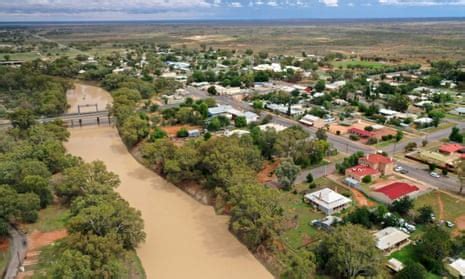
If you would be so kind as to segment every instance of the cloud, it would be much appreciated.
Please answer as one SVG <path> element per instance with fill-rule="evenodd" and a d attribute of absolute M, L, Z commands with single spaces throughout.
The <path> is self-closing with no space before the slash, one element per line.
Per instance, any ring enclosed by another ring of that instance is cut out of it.
<path fill-rule="evenodd" d="M 407 6 L 461 6 L 465 5 L 465 0 L 379 0 L 380 5 L 388 5 Z"/>
<path fill-rule="evenodd" d="M 241 3 L 239 2 L 232 2 L 228 5 L 231 7 L 235 8 L 239 8 L 243 7 Z"/>
<path fill-rule="evenodd" d="M 279 4 L 275 1 L 270 1 L 266 4 L 269 6 L 273 7 L 277 7 L 278 5 Z"/>
<path fill-rule="evenodd" d="M 325 5 L 329 7 L 338 7 L 338 0 L 319 0 L 319 2 L 324 4 Z M 379 0 L 381 1 L 383 0 Z"/>

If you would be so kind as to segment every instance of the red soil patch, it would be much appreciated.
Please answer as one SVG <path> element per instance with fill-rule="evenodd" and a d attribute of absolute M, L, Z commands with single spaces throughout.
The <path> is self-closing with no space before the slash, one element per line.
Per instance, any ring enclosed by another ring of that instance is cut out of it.
<path fill-rule="evenodd" d="M 202 129 L 198 126 L 186 125 L 176 125 L 172 126 L 164 126 L 160 128 L 165 131 L 170 137 L 175 137 L 178 131 L 184 128 L 188 130 L 199 129 L 199 130 Z"/>
<path fill-rule="evenodd" d="M 38 250 L 43 247 L 63 238 L 67 236 L 68 234 L 66 230 L 57 230 L 59 231 L 45 232 L 34 231 L 28 235 L 28 252 Z"/>
<path fill-rule="evenodd" d="M 365 206 L 370 207 L 375 206 L 375 203 L 367 199 L 365 195 L 359 191 L 353 188 L 349 188 L 352 193 L 353 197 L 358 205 L 361 206 Z"/>
<path fill-rule="evenodd" d="M 260 183 L 264 183 L 275 180 L 276 179 L 276 175 L 275 177 L 274 172 L 279 165 L 280 164 L 280 160 L 276 160 L 276 161 L 272 163 L 268 162 L 267 161 L 263 169 L 258 173 L 257 178 Z"/>
<path fill-rule="evenodd" d="M 5 252 L 3 251 L 8 251 L 9 247 L 9 241 L 6 237 L 5 239 L 0 239 L 0 251 Z"/>
<path fill-rule="evenodd" d="M 395 200 L 404 196 L 408 194 L 419 190 L 418 186 L 408 184 L 403 182 L 396 182 L 380 188 L 379 188 L 374 191 L 382 193 L 384 194 L 392 200 Z"/>
<path fill-rule="evenodd" d="M 437 192 L 436 195 L 437 195 L 437 199 L 439 210 L 439 219 L 442 220 L 444 219 L 444 206 L 442 201 L 441 196 L 439 192 Z"/>
<path fill-rule="evenodd" d="M 459 236 L 462 231 L 465 231 L 465 215 L 463 215 L 455 219 L 456 228 L 453 233 L 454 236 Z"/>

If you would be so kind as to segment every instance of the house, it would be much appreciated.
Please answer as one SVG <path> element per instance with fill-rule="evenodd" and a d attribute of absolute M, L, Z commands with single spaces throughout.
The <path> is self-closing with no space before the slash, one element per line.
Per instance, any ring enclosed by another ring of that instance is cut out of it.
<path fill-rule="evenodd" d="M 298 121 L 305 125 L 311 126 L 322 127 L 325 125 L 324 120 L 319 117 L 312 115 L 308 114 Z"/>
<path fill-rule="evenodd" d="M 395 250 L 400 249 L 410 243 L 409 235 L 396 228 L 392 227 L 388 227 L 384 229 L 379 231 L 374 234 L 376 241 L 376 247 L 386 253 L 389 253 Z"/>
<path fill-rule="evenodd" d="M 456 260 L 449 264 L 447 268 L 451 275 L 455 277 L 454 278 L 464 279 L 465 277 L 465 259 L 462 259 L 460 258 Z"/>
<path fill-rule="evenodd" d="M 393 173 L 394 161 L 390 158 L 381 154 L 369 154 L 360 158 L 359 159 L 359 164 L 368 166 L 379 171 L 382 175 L 389 175 Z"/>
<path fill-rule="evenodd" d="M 230 119 L 237 117 L 245 117 L 247 124 L 249 124 L 258 120 L 259 116 L 256 114 L 252 112 L 247 112 L 249 111 L 243 112 L 241 111 L 236 109 L 229 105 L 219 105 L 215 107 L 208 108 L 208 115 L 212 117 L 221 115 L 226 117 Z"/>
<path fill-rule="evenodd" d="M 389 259 L 386 265 L 389 269 L 395 272 L 399 272 L 405 268 L 404 264 L 398 260 L 394 258 L 390 258 L 392 259 Z"/>
<path fill-rule="evenodd" d="M 381 174 L 378 170 L 366 165 L 358 165 L 356 166 L 347 168 L 345 171 L 345 176 L 352 179 L 361 182 L 365 176 L 371 176 L 373 180 L 378 179 Z"/>
<path fill-rule="evenodd" d="M 269 124 L 264 124 L 259 126 L 260 130 L 262 131 L 266 131 L 268 129 L 273 129 L 277 132 L 283 131 L 283 130 L 287 129 L 287 127 L 279 124 L 271 123 L 267 123 Z"/>
<path fill-rule="evenodd" d="M 459 107 L 454 110 L 455 112 L 456 113 L 460 115 L 464 115 L 465 113 L 465 107 Z"/>
<path fill-rule="evenodd" d="M 371 131 L 368 131 L 353 127 L 348 130 L 348 132 L 351 134 L 356 135 L 363 138 L 368 138 L 372 137 L 376 135 L 377 134 Z"/>
<path fill-rule="evenodd" d="M 439 147 L 439 152 L 444 154 L 449 155 L 455 153 L 465 153 L 465 146 L 455 143 L 451 143 L 447 144 L 444 144 Z"/>
<path fill-rule="evenodd" d="M 250 134 L 250 132 L 246 130 L 236 129 L 231 131 L 227 130 L 224 133 L 224 135 L 227 137 L 234 136 L 232 135 L 237 135 L 238 137 L 242 137 L 244 135 Z"/>
<path fill-rule="evenodd" d="M 429 117 L 421 117 L 423 118 L 419 118 L 415 120 L 414 121 L 415 124 L 423 126 L 431 125 L 433 123 L 433 119 Z"/>
<path fill-rule="evenodd" d="M 379 110 L 379 113 L 384 116 L 388 119 L 396 117 L 397 114 L 399 114 L 399 112 L 392 110 L 388 109 L 384 109 L 384 108 Z"/>
<path fill-rule="evenodd" d="M 259 118 L 259 117 L 256 113 L 247 111 L 244 114 L 244 116 L 246 119 L 247 124 L 254 123 L 252 122 L 257 122 Z"/>
<path fill-rule="evenodd" d="M 199 137 L 201 133 L 200 132 L 198 129 L 191 129 L 193 130 L 188 130 L 188 137 Z"/>
<path fill-rule="evenodd" d="M 304 200 L 328 215 L 331 215 L 344 209 L 349 207 L 352 201 L 352 200 L 328 188 L 324 188 L 324 189 L 311 193 L 305 195 Z"/>
<path fill-rule="evenodd" d="M 326 89 L 333 91 L 337 90 L 344 86 L 345 84 L 346 86 L 346 81 L 344 80 L 340 81 L 338 81 L 328 84 L 325 85 Z"/>

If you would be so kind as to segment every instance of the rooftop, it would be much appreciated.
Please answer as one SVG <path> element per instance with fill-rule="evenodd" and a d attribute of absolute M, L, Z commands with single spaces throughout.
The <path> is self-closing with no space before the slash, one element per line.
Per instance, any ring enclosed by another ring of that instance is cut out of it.
<path fill-rule="evenodd" d="M 458 259 L 456 260 L 450 264 L 450 266 L 459 272 L 461 276 L 465 276 L 465 259 Z"/>
<path fill-rule="evenodd" d="M 377 163 L 388 164 L 393 162 L 393 160 L 392 159 L 381 154 L 368 154 L 365 158 L 366 161 L 372 163 Z"/>
<path fill-rule="evenodd" d="M 393 183 L 377 189 L 374 191 L 382 193 L 389 197 L 391 200 L 395 200 L 404 196 L 411 193 L 419 190 L 420 189 L 416 186 L 401 182 L 397 182 Z"/>
<path fill-rule="evenodd" d="M 364 165 L 356 165 L 358 166 L 351 167 L 348 169 L 350 173 L 354 174 L 358 176 L 364 176 L 378 174 L 379 172 L 379 171 L 368 166 Z"/>
<path fill-rule="evenodd" d="M 377 241 L 376 246 L 378 249 L 383 250 L 383 251 L 388 249 L 409 238 L 409 235 L 393 227 L 388 227 L 375 233 L 374 235 Z"/>
<path fill-rule="evenodd" d="M 444 144 L 440 146 L 439 150 L 440 152 L 449 153 L 454 153 L 459 151 L 465 149 L 465 146 L 455 143 L 451 143 L 453 144 Z"/>
<path fill-rule="evenodd" d="M 334 208 L 351 202 L 352 200 L 328 188 L 324 188 L 324 189 L 311 193 L 305 195 L 305 198 L 326 208 Z"/>

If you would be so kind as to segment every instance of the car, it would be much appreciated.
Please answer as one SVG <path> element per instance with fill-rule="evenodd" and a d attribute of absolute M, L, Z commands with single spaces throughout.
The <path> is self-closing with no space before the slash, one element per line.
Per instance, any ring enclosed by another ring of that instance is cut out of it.
<path fill-rule="evenodd" d="M 408 174 L 408 170 L 404 169 L 403 169 L 399 172 L 402 174 Z"/>
<path fill-rule="evenodd" d="M 445 223 L 447 227 L 452 228 L 456 225 L 454 223 L 450 221 L 446 221 Z"/>
<path fill-rule="evenodd" d="M 407 234 L 410 234 L 410 231 L 404 227 L 400 227 L 399 229 L 403 232 Z"/>
<path fill-rule="evenodd" d="M 400 172 L 404 169 L 403 168 L 402 166 L 396 166 L 394 169 L 394 171 L 399 172 Z"/>
<path fill-rule="evenodd" d="M 435 178 L 440 178 L 440 175 L 435 172 L 431 172 L 430 175 L 431 176 Z"/>
<path fill-rule="evenodd" d="M 416 231 L 416 227 L 415 226 L 411 224 L 405 223 L 404 226 L 407 230 L 411 233 L 415 231 Z"/>

